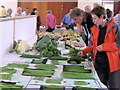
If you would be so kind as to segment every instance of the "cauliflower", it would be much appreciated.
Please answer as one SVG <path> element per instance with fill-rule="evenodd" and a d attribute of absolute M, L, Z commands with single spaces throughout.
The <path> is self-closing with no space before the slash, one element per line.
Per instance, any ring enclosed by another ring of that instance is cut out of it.
<path fill-rule="evenodd" d="M 25 40 L 19 40 L 16 45 L 15 50 L 18 54 L 22 54 L 29 50 L 30 50 L 30 46 L 28 44 Z"/>

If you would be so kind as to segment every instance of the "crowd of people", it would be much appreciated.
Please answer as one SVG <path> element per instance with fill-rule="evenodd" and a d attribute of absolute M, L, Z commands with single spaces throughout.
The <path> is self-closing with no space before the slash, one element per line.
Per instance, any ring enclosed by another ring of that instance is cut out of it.
<path fill-rule="evenodd" d="M 105 11 L 105 8 L 98 4 L 94 4 L 92 11 L 90 6 L 86 6 L 85 9 L 86 10 L 83 10 L 77 7 L 70 9 L 69 13 L 66 14 L 61 21 L 61 26 L 66 28 L 67 29 L 72 29 L 74 32 L 74 26 L 78 27 L 77 28 L 76 32 L 77 31 L 81 33 L 82 37 L 88 47 L 83 50 L 79 51 L 78 54 L 80 56 L 85 56 L 87 53 L 92 52 L 94 56 L 94 63 L 95 69 L 102 83 L 107 87 L 111 89 L 113 88 L 120 89 L 120 9 L 119 12 L 115 17 L 113 13 L 110 9 L 106 9 Z M 47 11 L 45 27 L 46 31 L 51 32 L 55 29 L 56 22 L 56 18 L 53 14 L 51 10 L 49 10 Z M 38 14 L 38 10 L 37 8 L 33 8 L 32 13 L 31 11 L 30 15 L 37 15 L 37 28 L 36 33 L 38 36 L 40 27 L 41 24 L 40 17 Z M 12 10 L 10 9 L 6 10 L 4 6 L 0 6 L 2 7 L 2 11 L 1 13 L 2 17 L 11 17 Z M 27 15 L 28 8 L 25 8 L 22 12 L 22 8 L 20 7 L 19 6 L 16 15 L 17 16 Z"/>

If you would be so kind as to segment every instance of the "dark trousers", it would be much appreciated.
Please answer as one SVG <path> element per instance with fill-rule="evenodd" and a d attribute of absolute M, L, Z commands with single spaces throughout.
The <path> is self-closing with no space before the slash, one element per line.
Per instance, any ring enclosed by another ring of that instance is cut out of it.
<path fill-rule="evenodd" d="M 101 63 L 98 64 L 97 62 L 97 65 L 95 67 L 97 73 L 100 80 L 103 84 L 109 88 L 109 90 L 120 90 L 120 70 L 118 70 L 114 72 L 110 72 L 109 67 L 109 65 L 99 64 Z"/>
<path fill-rule="evenodd" d="M 108 65 L 104 65 L 100 64 L 97 62 L 95 68 L 97 73 L 100 80 L 104 85 L 108 87 L 108 83 L 107 85 L 109 78 L 109 72 L 110 74 L 109 66 Z"/>
<path fill-rule="evenodd" d="M 49 32 L 52 32 L 54 29 L 55 28 L 51 28 L 50 27 L 45 31 Z"/>
<path fill-rule="evenodd" d="M 109 89 L 112 90 L 120 90 L 120 70 L 116 70 L 118 71 L 112 72 L 110 73 L 109 77 L 108 86 L 109 84 Z"/>

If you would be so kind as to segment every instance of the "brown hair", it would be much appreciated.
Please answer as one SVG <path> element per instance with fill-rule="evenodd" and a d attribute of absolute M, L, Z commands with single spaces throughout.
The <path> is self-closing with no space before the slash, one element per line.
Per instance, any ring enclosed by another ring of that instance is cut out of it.
<path fill-rule="evenodd" d="M 97 15 L 100 19 L 101 15 L 104 15 L 105 17 L 105 10 L 102 6 L 98 6 L 94 8 L 93 9 L 91 12 L 91 13 Z"/>
<path fill-rule="evenodd" d="M 76 7 L 71 11 L 70 16 L 71 17 L 75 17 L 80 15 L 84 15 L 86 13 L 81 9 Z"/>
<path fill-rule="evenodd" d="M 112 16 L 112 11 L 110 9 L 106 9 L 106 13 L 108 19 L 109 18 Z"/>

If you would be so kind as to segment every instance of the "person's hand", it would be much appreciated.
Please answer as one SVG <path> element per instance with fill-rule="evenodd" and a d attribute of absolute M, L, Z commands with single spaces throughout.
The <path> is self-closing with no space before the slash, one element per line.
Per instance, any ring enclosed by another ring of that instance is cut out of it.
<path fill-rule="evenodd" d="M 77 55 L 80 56 L 84 56 L 84 55 L 83 51 L 79 51 Z"/>
<path fill-rule="evenodd" d="M 99 52 L 103 51 L 103 49 L 102 45 L 97 46 L 96 48 Z"/>

